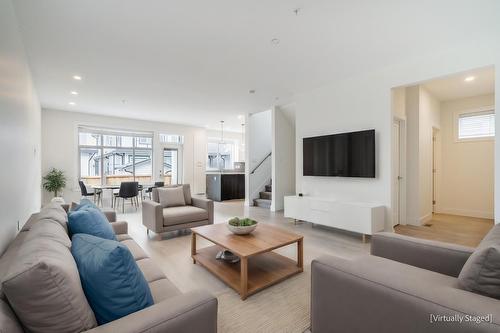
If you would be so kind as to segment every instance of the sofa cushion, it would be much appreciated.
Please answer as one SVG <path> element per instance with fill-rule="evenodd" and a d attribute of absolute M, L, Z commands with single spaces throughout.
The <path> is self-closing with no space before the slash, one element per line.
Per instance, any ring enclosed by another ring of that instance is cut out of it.
<path fill-rule="evenodd" d="M 82 234 L 77 234 L 73 236 L 72 253 L 76 261 L 85 293 L 90 304 L 100 325 L 107 323 L 143 309 L 154 304 L 152 296 L 147 282 L 127 247 L 117 241 L 104 239 L 90 235 Z"/>
<path fill-rule="evenodd" d="M 87 234 L 106 239 L 112 240 L 116 240 L 115 234 L 105 215 L 98 209 L 86 206 L 80 209 L 80 210 L 69 213 L 69 223 L 68 221 L 70 235 L 81 233 Z"/>
<path fill-rule="evenodd" d="M 126 239 L 122 241 L 119 242 L 122 244 L 126 246 L 129 250 L 136 261 L 141 259 L 148 258 L 148 256 L 140 246 L 132 239 Z"/>
<path fill-rule="evenodd" d="M 33 213 L 25 223 L 21 229 L 20 232 L 29 231 L 32 226 L 39 220 L 38 215 L 40 213 Z"/>
<path fill-rule="evenodd" d="M 158 188 L 159 202 L 162 206 L 164 208 L 182 206 L 186 205 L 185 201 L 184 192 L 182 187 L 166 187 L 162 188 Z"/>
<path fill-rule="evenodd" d="M 29 232 L 18 252 L 15 262 L 9 267 L 9 271 L 3 282 L 3 290 L 12 308 L 26 330 L 32 332 L 80 332 L 96 327 L 96 320 L 84 294 L 76 264 L 67 246 L 51 237 L 41 237 L 33 228 Z"/>
<path fill-rule="evenodd" d="M 50 203 L 42 208 L 42 209 L 36 216 L 36 220 L 31 223 L 31 226 L 38 221 L 44 219 L 48 219 L 53 220 L 59 223 L 65 230 L 69 230 L 67 225 L 68 221 L 68 216 L 66 212 L 59 203 Z"/>
<path fill-rule="evenodd" d="M 78 203 L 72 202 L 70 209 L 70 211 L 77 211 L 83 208 L 87 207 L 98 208 L 91 200 L 84 198 L 80 200 L 80 203 Z"/>
<path fill-rule="evenodd" d="M 8 274 L 9 267 L 15 262 L 19 251 L 25 239 L 29 233 L 27 232 L 20 232 L 16 237 L 9 245 L 5 251 L 0 258 L 0 299 L 7 300 L 3 291 L 2 283 Z"/>
<path fill-rule="evenodd" d="M 191 206 L 180 206 L 178 207 L 172 207 L 163 209 L 164 226 L 180 224 L 191 222 L 202 221 L 208 219 L 208 211 L 197 207 Z"/>
<path fill-rule="evenodd" d="M 63 227 L 57 222 L 53 220 L 44 219 L 39 221 L 30 229 L 29 234 L 30 235 L 29 239 L 38 238 L 45 238 L 52 241 L 57 242 L 63 245 L 69 249 L 71 246 L 71 241 L 67 233 Z"/>
<path fill-rule="evenodd" d="M 181 293 L 177 288 L 171 281 L 166 278 L 163 278 L 149 283 L 149 287 L 154 300 L 155 304 L 172 297 L 180 295 Z"/>
<path fill-rule="evenodd" d="M 0 332 L 13 333 L 22 333 L 24 332 L 20 323 L 15 315 L 12 310 L 6 302 L 0 300 Z"/>
<path fill-rule="evenodd" d="M 188 184 L 182 184 L 184 185 L 180 185 L 183 189 L 184 196 L 186 205 L 190 205 L 192 204 L 191 195 L 190 185 Z"/>
<path fill-rule="evenodd" d="M 148 283 L 165 278 L 165 275 L 153 261 L 152 259 L 148 258 L 143 258 L 145 259 L 137 260 L 136 262 L 138 266 L 145 278 Z"/>
<path fill-rule="evenodd" d="M 458 278 L 459 284 L 461 288 L 470 291 L 498 299 L 500 299 L 500 225 L 495 225 L 485 237 L 466 262 L 461 271 Z"/>

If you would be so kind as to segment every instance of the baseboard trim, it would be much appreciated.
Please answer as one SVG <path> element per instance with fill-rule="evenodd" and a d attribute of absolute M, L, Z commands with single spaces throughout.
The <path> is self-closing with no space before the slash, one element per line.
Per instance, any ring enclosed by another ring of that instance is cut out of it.
<path fill-rule="evenodd" d="M 419 218 L 418 222 L 422 225 L 427 222 L 431 220 L 432 220 L 432 213 L 428 213 L 430 214 L 427 214 Z"/>
<path fill-rule="evenodd" d="M 441 208 L 436 212 L 439 213 L 463 216 L 473 217 L 480 218 L 491 219 L 495 218 L 493 212 L 483 211 L 468 210 L 452 208 Z"/>

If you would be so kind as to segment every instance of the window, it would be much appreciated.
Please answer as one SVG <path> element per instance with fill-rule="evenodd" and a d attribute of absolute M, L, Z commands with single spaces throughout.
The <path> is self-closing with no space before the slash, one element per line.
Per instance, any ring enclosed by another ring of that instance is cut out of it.
<path fill-rule="evenodd" d="M 478 139 L 491 138 L 495 136 L 495 115 L 493 110 L 489 110 L 487 111 L 482 111 L 462 113 L 458 115 L 458 131 L 457 136 L 458 140 L 471 140 Z"/>
<path fill-rule="evenodd" d="M 179 135 L 162 134 L 160 133 L 159 135 L 159 139 L 161 143 L 184 144 L 183 143 L 184 136 Z"/>
<path fill-rule="evenodd" d="M 140 183 L 152 183 L 152 162 L 153 156 L 152 145 L 153 137 L 152 133 L 120 132 L 113 130 L 79 127 L 79 143 L 80 177 L 87 185 L 108 184 L 119 184 L 123 181 L 137 181 Z"/>
<path fill-rule="evenodd" d="M 209 137 L 207 147 L 207 169 L 216 169 L 220 170 L 227 169 L 234 169 L 234 161 L 236 160 L 235 153 L 235 149 L 236 145 L 234 141 L 229 141 L 227 140 L 223 143 L 220 142 L 220 139 L 210 138 Z"/>

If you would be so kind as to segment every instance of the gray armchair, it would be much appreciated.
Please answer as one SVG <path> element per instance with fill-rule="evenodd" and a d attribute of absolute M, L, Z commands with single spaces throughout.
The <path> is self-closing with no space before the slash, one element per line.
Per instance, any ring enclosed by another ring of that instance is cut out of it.
<path fill-rule="evenodd" d="M 214 213 L 212 200 L 201 198 L 191 197 L 190 184 L 176 185 L 177 186 L 182 186 L 186 205 L 182 206 L 164 208 L 160 203 L 158 191 L 158 188 L 152 188 L 152 200 L 146 200 L 142 202 L 142 218 L 143 224 L 147 229 L 149 234 L 150 230 L 156 233 L 159 233 L 184 229 L 210 224 L 213 224 Z"/>
<path fill-rule="evenodd" d="M 465 263 L 474 250 L 473 248 L 403 236 L 391 233 L 379 233 L 372 236 L 371 254 L 348 260 L 332 256 L 322 256 L 312 262 L 311 310 L 311 333 L 332 332 L 454 332 L 500 332 L 500 301 L 459 288 L 457 278 Z M 435 318 L 440 315 L 462 317 L 469 316 L 492 315 L 491 322 L 476 322 L 464 320 L 463 322 L 445 322 Z"/>

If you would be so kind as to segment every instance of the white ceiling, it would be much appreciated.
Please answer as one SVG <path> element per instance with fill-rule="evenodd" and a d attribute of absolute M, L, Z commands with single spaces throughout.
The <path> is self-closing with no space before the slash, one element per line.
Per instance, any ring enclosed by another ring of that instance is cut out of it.
<path fill-rule="evenodd" d="M 436 98 L 441 101 L 446 101 L 469 97 L 489 94 L 493 94 L 495 91 L 495 71 L 494 67 L 489 67 L 485 68 L 477 69 L 461 73 L 452 75 L 442 78 L 429 81 L 422 85 Z M 466 81 L 464 80 L 469 77 L 473 77 L 475 79 L 471 81 Z"/>
<path fill-rule="evenodd" d="M 225 120 L 228 130 L 240 130 L 238 115 L 267 109 L 273 105 L 292 102 L 294 94 L 309 90 L 340 78 L 364 72 L 434 52 L 442 48 L 486 38 L 490 39 L 498 25 L 499 1 L 435 0 L 406 1 L 394 0 L 367 1 L 363 0 L 210 0 L 105 0 L 70 1 L 66 0 L 14 0 L 17 14 L 41 103 L 44 107 L 218 128 L 220 120 Z M 84 79 L 78 83 L 71 78 L 76 73 Z M 273 37 L 281 40 L 277 46 L 270 42 Z M 72 89 L 80 93 L 76 98 L 69 95 Z M 75 106 L 68 106 L 69 101 L 77 102 Z M 248 93 L 255 88 L 256 94 Z M 300 7 L 298 15 L 293 12 Z"/>

